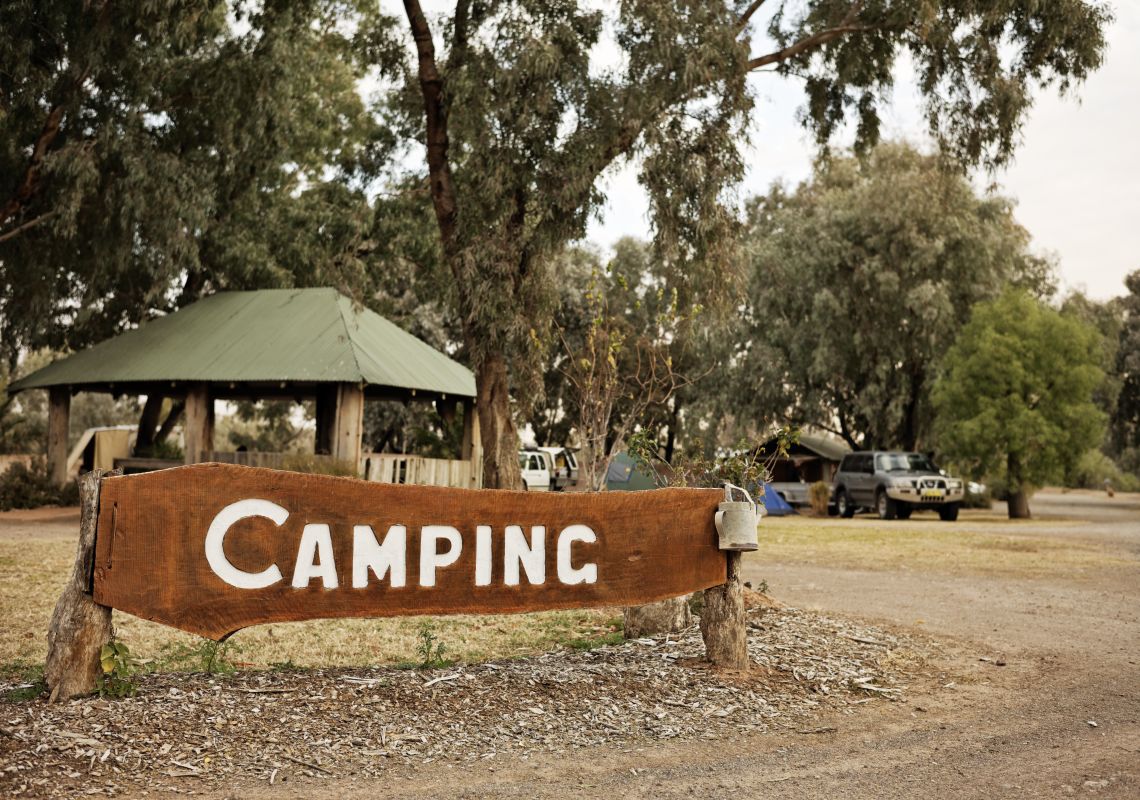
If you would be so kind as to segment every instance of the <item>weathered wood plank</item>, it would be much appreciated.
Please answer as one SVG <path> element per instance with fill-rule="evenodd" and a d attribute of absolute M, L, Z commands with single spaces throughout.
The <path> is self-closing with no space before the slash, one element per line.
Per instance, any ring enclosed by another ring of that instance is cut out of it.
<path fill-rule="evenodd" d="M 103 481 L 95 572 L 95 598 L 98 603 L 216 639 L 252 624 L 331 617 L 472 613 L 507 613 L 547 609 L 636 605 L 696 591 L 726 582 L 726 560 L 718 545 L 712 519 L 723 494 L 720 490 L 679 489 L 595 494 L 531 493 L 396 485 L 215 464 L 204 464 Z M 258 589 L 232 586 L 207 559 L 207 533 L 224 508 L 252 498 L 278 506 L 281 525 L 264 516 L 219 523 L 225 535 L 220 549 L 229 565 L 247 576 L 277 569 L 277 577 Z M 401 584 L 394 563 L 367 570 L 369 554 L 388 546 L 395 526 L 405 526 Z M 456 529 L 455 543 L 427 525 Z M 545 543 L 544 554 L 528 556 L 537 540 Z M 357 525 L 367 529 L 357 546 Z M 459 552 L 452 562 L 448 551 L 457 545 Z M 522 526 L 510 534 L 506 526 Z"/>

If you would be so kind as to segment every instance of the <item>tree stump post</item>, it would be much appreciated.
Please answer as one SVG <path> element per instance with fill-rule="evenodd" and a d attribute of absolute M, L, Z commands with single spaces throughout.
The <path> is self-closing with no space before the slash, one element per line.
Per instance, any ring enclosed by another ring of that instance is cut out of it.
<path fill-rule="evenodd" d="M 623 631 L 624 638 L 633 639 L 658 634 L 679 632 L 691 625 L 692 619 L 687 596 L 683 596 L 645 605 L 624 608 L 623 617 L 624 622 Z"/>
<path fill-rule="evenodd" d="M 81 517 L 79 541 L 71 577 L 55 607 L 47 637 L 48 647 L 44 678 L 49 689 L 51 702 L 62 701 L 94 691 L 101 673 L 100 656 L 101 647 L 112 638 L 111 608 L 96 604 L 91 596 L 100 487 L 104 473 L 98 469 L 80 476 Z"/>
<path fill-rule="evenodd" d="M 708 660 L 718 666 L 731 669 L 748 670 L 750 663 L 747 648 L 747 633 L 746 629 L 743 586 L 740 575 L 742 553 L 730 550 L 727 554 L 727 582 L 704 590 L 703 607 L 700 617 L 700 629 L 705 643 Z"/>

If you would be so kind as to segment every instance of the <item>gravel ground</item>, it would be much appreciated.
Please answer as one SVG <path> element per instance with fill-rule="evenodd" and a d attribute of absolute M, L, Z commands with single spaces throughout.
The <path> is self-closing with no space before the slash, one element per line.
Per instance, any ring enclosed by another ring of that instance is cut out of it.
<path fill-rule="evenodd" d="M 617 749 L 667 741 L 729 739 L 752 732 L 793 731 L 807 735 L 834 731 L 818 724 L 821 712 L 850 714 L 863 705 L 904 700 L 910 683 L 922 673 L 933 644 L 878 628 L 773 605 L 749 609 L 750 651 L 756 666 L 748 673 L 717 672 L 701 661 L 704 646 L 695 627 L 677 636 L 642 639 L 582 652 L 565 650 L 525 659 L 432 670 L 371 669 L 250 672 L 221 675 L 154 674 L 142 677 L 137 695 L 121 700 L 90 698 L 52 706 L 39 699 L 0 707 L 0 797 L 71 797 L 84 794 L 212 793 L 229 786 L 288 786 L 295 792 L 332 778 L 377 778 L 433 763 L 494 768 L 497 757 L 515 765 L 533 756 L 556 756 L 602 745 Z"/>

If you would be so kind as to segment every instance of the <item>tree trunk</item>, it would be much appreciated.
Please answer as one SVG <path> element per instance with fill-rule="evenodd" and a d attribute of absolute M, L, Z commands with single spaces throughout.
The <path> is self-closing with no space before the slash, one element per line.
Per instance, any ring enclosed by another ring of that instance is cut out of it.
<path fill-rule="evenodd" d="M 1011 493 L 1007 502 L 1008 508 L 1008 517 L 1011 519 L 1029 519 L 1031 516 L 1028 500 L 1028 492 L 1023 488 Z"/>
<path fill-rule="evenodd" d="M 80 477 L 80 491 L 82 507 L 78 548 L 71 577 L 55 607 L 48 633 L 48 649 L 44 677 L 50 692 L 51 701 L 61 701 L 94 691 L 101 673 L 100 650 L 112 636 L 111 609 L 94 603 L 90 593 L 95 554 L 95 542 L 100 484 L 103 473 L 97 469 Z"/>
<path fill-rule="evenodd" d="M 692 618 L 687 595 L 641 606 L 624 608 L 624 638 L 631 639 L 660 634 L 680 632 L 691 625 Z"/>
<path fill-rule="evenodd" d="M 148 396 L 139 420 L 134 453 L 137 456 L 148 456 L 152 454 L 164 400 L 164 396 L 152 391 Z"/>
<path fill-rule="evenodd" d="M 173 431 L 183 413 L 185 404 L 181 399 L 173 402 L 166 418 L 155 435 L 154 442 L 156 444 L 165 442 Z"/>
<path fill-rule="evenodd" d="M 675 448 L 680 422 L 680 413 L 682 405 L 682 401 L 679 394 L 675 394 L 672 401 L 672 408 L 670 420 L 667 430 L 667 437 L 665 445 L 664 459 L 666 463 L 672 464 L 675 452 Z"/>
<path fill-rule="evenodd" d="M 728 552 L 728 577 L 726 583 L 705 590 L 700 622 L 700 628 L 705 643 L 708 660 L 718 666 L 731 669 L 744 670 L 749 669 L 750 661 L 748 656 L 743 587 L 740 577 L 741 556 L 740 552 Z"/>
<path fill-rule="evenodd" d="M 483 454 L 483 487 L 488 488 L 523 490 L 523 485 L 518 460 L 520 441 L 510 405 L 509 382 L 506 360 L 500 355 L 495 354 L 486 356 L 477 368 L 476 377 L 478 398 L 476 407 L 479 417 L 479 425 Z"/>
<path fill-rule="evenodd" d="M 1010 488 L 1009 497 L 1007 502 L 1008 518 L 1013 519 L 1027 519 L 1031 517 L 1028 501 L 1029 497 L 1022 476 L 1022 468 L 1018 454 L 1009 453 L 1007 457 L 1007 482 Z"/>

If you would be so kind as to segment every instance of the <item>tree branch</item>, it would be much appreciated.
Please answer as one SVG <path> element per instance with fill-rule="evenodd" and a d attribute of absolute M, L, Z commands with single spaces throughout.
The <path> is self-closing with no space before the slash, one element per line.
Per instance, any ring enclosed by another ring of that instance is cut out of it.
<path fill-rule="evenodd" d="M 747 24 L 756 11 L 763 5 L 766 0 L 754 0 L 745 11 L 741 15 L 737 21 L 738 30 L 742 30 Z"/>
<path fill-rule="evenodd" d="M 863 0 L 856 0 L 842 21 L 835 27 L 818 32 L 777 51 L 753 58 L 749 61 L 747 67 L 751 70 L 790 59 L 810 50 L 820 47 L 829 42 L 848 34 L 871 30 L 874 26 L 858 25 L 854 22 L 863 8 Z"/>
<path fill-rule="evenodd" d="M 14 238 L 25 231 L 37 225 L 53 216 L 54 212 L 46 212 L 0 235 L 0 244 Z"/>
<path fill-rule="evenodd" d="M 449 142 L 447 123 L 447 112 L 442 79 L 436 63 L 434 46 L 430 28 L 418 0 L 403 0 L 418 56 L 418 76 L 424 101 L 426 132 L 427 160 L 433 205 L 437 218 L 444 252 L 449 258 L 458 252 L 457 231 L 458 209 L 454 182 L 448 158 Z"/>
<path fill-rule="evenodd" d="M 37 190 L 42 166 L 47 151 L 58 135 L 64 113 L 64 106 L 60 105 L 53 108 L 49 113 L 42 128 L 33 145 L 31 157 L 23 175 L 13 192 L 12 196 L 0 210 L 0 223 L 7 222 L 30 200 Z"/>

